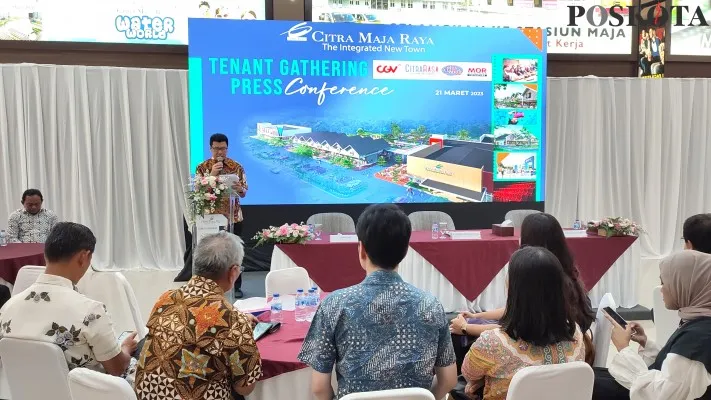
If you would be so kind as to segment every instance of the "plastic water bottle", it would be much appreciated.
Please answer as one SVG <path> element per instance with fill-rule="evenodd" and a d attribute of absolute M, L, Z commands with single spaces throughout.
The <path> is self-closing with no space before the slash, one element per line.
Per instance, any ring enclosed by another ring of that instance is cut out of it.
<path fill-rule="evenodd" d="M 320 291 L 318 287 L 316 286 L 314 286 L 311 288 L 314 292 L 317 308 L 320 303 Z"/>
<path fill-rule="evenodd" d="M 439 224 L 437 223 L 433 223 L 432 226 L 432 239 L 439 239 Z"/>
<path fill-rule="evenodd" d="M 582 224 L 580 220 L 578 219 L 577 218 L 574 222 L 573 227 L 574 230 L 581 230 L 582 228 Z"/>
<path fill-rule="evenodd" d="M 282 301 L 278 293 L 273 293 L 272 298 L 270 305 L 271 315 L 271 323 L 281 323 L 283 320 L 282 307 Z"/>
<path fill-rule="evenodd" d="M 298 322 L 302 322 L 306 321 L 306 295 L 303 289 L 298 289 L 295 300 L 295 320 Z"/>
<path fill-rule="evenodd" d="M 5 230 L 0 230 L 0 246 L 7 246 L 8 244 L 8 236 Z"/>
<path fill-rule="evenodd" d="M 310 322 L 312 321 L 316 311 L 316 299 L 315 294 L 313 289 L 309 289 L 308 292 L 307 298 L 306 317 L 306 321 Z"/>

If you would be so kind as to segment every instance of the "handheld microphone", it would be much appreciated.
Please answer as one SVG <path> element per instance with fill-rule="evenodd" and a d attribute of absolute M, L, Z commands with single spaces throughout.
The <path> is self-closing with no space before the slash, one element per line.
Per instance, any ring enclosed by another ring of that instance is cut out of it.
<path fill-rule="evenodd" d="M 217 156 L 216 161 L 219 163 L 223 163 L 223 157 L 218 157 Z M 220 173 L 222 173 L 222 171 L 224 168 L 224 163 L 223 166 L 220 170 Z"/>

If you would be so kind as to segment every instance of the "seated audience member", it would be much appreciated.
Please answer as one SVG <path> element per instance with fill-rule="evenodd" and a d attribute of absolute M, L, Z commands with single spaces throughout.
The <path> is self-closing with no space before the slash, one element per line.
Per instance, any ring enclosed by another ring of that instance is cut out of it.
<path fill-rule="evenodd" d="M 483 386 L 483 400 L 502 400 L 506 398 L 510 382 L 516 372 L 528 366 L 565 363 L 584 360 L 583 335 L 574 322 L 568 318 L 565 293 L 566 279 L 561 264 L 555 255 L 542 247 L 525 247 L 514 253 L 509 263 L 508 293 L 506 307 L 498 328 L 482 332 L 467 354 L 462 367 L 462 373 L 467 382 L 465 393 L 472 395 Z"/>
<path fill-rule="evenodd" d="M 711 214 L 698 214 L 690 217 L 683 223 L 683 237 L 685 244 L 685 249 L 690 250 L 696 250 L 705 253 L 711 254 Z"/>
<path fill-rule="evenodd" d="M 21 202 L 23 207 L 10 214 L 8 221 L 8 238 L 10 242 L 31 243 L 44 243 L 53 226 L 57 224 L 58 220 L 57 216 L 53 211 L 42 208 L 43 196 L 39 190 L 35 189 L 28 189 L 23 193 Z"/>
<path fill-rule="evenodd" d="M 111 318 L 103 304 L 88 298 L 77 291 L 75 286 L 90 266 L 96 243 L 96 239 L 91 230 L 81 224 L 62 222 L 54 226 L 45 243 L 46 270 L 29 288 L 11 298 L 0 311 L 0 337 L 34 340 L 56 344 L 64 353 L 69 369 L 84 367 L 117 376 L 125 375 L 131 361 L 131 355 L 137 347 L 134 332 L 120 344 L 115 335 Z"/>
<path fill-rule="evenodd" d="M 225 232 L 205 236 L 195 248 L 194 275 L 187 284 L 178 289 L 165 292 L 155 304 L 147 324 L 149 332 L 142 350 L 136 373 L 136 392 L 139 400 L 196 400 L 200 399 L 221 400 L 240 398 L 252 392 L 257 381 L 261 376 L 261 360 L 253 335 L 253 323 L 257 319 L 236 309 L 225 299 L 225 292 L 231 290 L 239 274 L 244 252 L 242 241 L 238 236 Z"/>
<path fill-rule="evenodd" d="M 608 317 L 613 325 L 612 340 L 619 353 L 614 356 L 609 370 L 595 368 L 594 399 L 616 400 L 621 399 L 671 400 L 711 399 L 711 317 L 711 255 L 695 251 L 681 251 L 661 260 L 660 267 L 663 300 L 667 309 L 677 310 L 681 320 L 680 326 L 661 349 L 647 337 L 642 327 L 630 321 L 625 329 Z M 639 352 L 634 351 L 629 345 L 632 340 L 640 345 Z"/>
<path fill-rule="evenodd" d="M 564 293 L 573 321 L 577 323 L 582 332 L 588 332 L 596 316 L 592 310 L 591 303 L 568 245 L 562 228 L 556 218 L 549 214 L 544 213 L 530 214 L 522 221 L 520 242 L 521 246 L 536 246 L 546 248 L 557 257 L 564 271 L 566 280 Z M 505 312 L 504 308 L 479 313 L 464 312 L 451 321 L 451 331 L 456 334 L 462 335 L 479 336 L 483 331 L 499 327 L 496 323 L 469 324 L 466 318 L 488 321 L 497 321 L 501 319 Z M 587 343 L 586 349 L 588 353 L 587 360 L 592 363 L 592 342 L 586 339 Z"/>
<path fill-rule="evenodd" d="M 331 376 L 335 364 L 338 381 L 337 399 L 351 393 L 414 387 L 429 389 L 438 400 L 443 398 L 456 383 L 455 359 L 443 307 L 435 297 L 416 288 L 402 279 L 397 272 L 397 267 L 408 251 L 411 225 L 407 215 L 396 205 L 370 205 L 359 218 L 356 229 L 359 241 L 358 252 L 361 265 L 366 270 L 366 278 L 359 284 L 334 292 L 325 299 L 318 309 L 298 358 L 313 368 L 311 387 L 317 400 L 330 400 L 334 398 Z"/>

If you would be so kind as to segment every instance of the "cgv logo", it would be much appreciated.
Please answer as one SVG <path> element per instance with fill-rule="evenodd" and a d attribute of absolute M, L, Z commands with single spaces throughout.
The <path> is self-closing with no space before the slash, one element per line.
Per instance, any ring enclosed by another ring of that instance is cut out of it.
<path fill-rule="evenodd" d="M 397 71 L 398 67 L 399 66 L 388 66 L 380 65 L 376 67 L 376 72 L 381 73 L 394 73 Z"/>

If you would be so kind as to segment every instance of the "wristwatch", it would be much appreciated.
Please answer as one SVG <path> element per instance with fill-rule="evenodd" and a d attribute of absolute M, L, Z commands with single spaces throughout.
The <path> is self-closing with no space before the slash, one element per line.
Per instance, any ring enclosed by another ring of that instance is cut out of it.
<path fill-rule="evenodd" d="M 467 323 L 465 322 L 462 326 L 461 328 L 462 334 L 466 335 L 467 333 L 466 329 L 467 327 Z"/>

